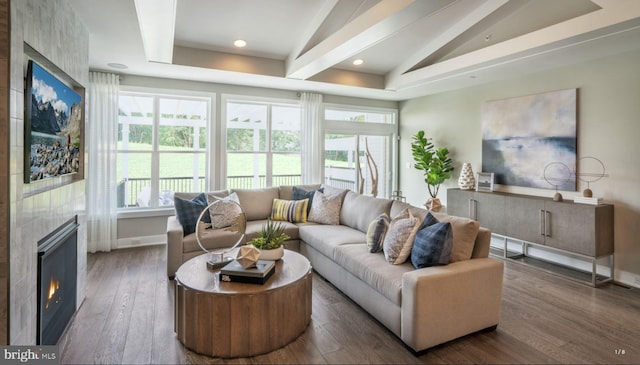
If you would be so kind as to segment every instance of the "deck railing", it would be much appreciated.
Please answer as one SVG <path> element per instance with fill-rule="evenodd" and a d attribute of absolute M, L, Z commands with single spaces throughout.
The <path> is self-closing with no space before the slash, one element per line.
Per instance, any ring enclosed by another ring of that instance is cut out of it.
<path fill-rule="evenodd" d="M 117 186 L 118 202 L 118 207 L 124 207 L 149 206 L 151 178 L 128 178 L 120 181 Z M 193 177 L 173 177 L 159 179 L 160 205 L 173 205 L 173 192 L 186 192 L 193 191 Z M 256 177 L 252 176 L 231 176 L 227 178 L 227 189 L 237 189 L 262 188 L 266 187 L 266 176 L 262 175 Z M 301 182 L 301 175 L 273 175 L 271 186 L 290 185 L 299 185 Z M 206 191 L 206 184 L 205 177 L 199 177 L 196 191 Z"/>

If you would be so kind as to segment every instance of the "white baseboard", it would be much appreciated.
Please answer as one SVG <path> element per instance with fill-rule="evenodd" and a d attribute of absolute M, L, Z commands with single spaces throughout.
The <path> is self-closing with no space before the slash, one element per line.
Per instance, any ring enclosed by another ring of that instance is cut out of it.
<path fill-rule="evenodd" d="M 640 275 L 639 275 L 625 271 L 619 270 L 615 270 L 616 277 L 615 281 L 625 285 L 640 289 Z"/>
<path fill-rule="evenodd" d="M 145 236 L 117 239 L 117 246 L 115 249 L 129 248 L 133 247 L 137 247 L 166 244 L 166 235 L 156 235 L 152 236 Z"/>

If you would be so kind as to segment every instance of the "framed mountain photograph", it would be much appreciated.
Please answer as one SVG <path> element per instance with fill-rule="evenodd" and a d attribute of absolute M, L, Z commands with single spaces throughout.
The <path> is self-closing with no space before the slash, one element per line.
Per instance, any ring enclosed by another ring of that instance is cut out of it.
<path fill-rule="evenodd" d="M 25 98 L 25 129 L 24 133 L 25 145 L 25 183 L 30 183 L 36 181 L 69 174 L 75 174 L 82 171 L 84 142 L 83 96 L 67 84 L 34 61 L 29 59 L 27 68 Z"/>

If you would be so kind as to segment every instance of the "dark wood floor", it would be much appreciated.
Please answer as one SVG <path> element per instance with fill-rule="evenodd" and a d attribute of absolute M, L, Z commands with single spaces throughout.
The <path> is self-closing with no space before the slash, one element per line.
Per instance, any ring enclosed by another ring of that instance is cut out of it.
<path fill-rule="evenodd" d="M 173 331 L 173 284 L 165 275 L 165 246 L 155 246 L 88 255 L 88 285 L 86 299 L 59 343 L 62 363 L 148 364 L 203 363 L 254 364 L 271 363 L 322 364 L 326 363 L 465 364 L 640 364 L 640 290 L 609 284 L 597 289 L 512 262 L 506 262 L 501 320 L 496 331 L 473 334 L 437 347 L 417 355 L 407 349 L 402 342 L 354 303 L 316 274 L 313 280 L 313 311 L 311 324 L 302 336 L 286 347 L 258 357 L 237 359 L 219 359 L 202 356 L 185 349 L 177 340 Z"/>

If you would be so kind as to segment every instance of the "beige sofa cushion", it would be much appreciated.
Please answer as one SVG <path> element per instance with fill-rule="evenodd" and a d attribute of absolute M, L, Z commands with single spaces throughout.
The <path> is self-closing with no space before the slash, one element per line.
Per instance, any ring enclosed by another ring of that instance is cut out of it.
<path fill-rule="evenodd" d="M 261 231 L 263 227 L 267 222 L 266 218 L 265 220 L 260 220 L 248 221 L 246 226 L 245 237 L 247 241 L 257 237 Z M 293 223 L 285 221 L 276 221 L 275 224 L 281 224 L 284 228 L 284 233 L 290 237 L 290 240 L 295 240 L 299 239 L 299 231 L 298 227 Z"/>
<path fill-rule="evenodd" d="M 229 231 L 223 228 L 224 229 L 202 229 L 200 235 L 200 240 L 202 244 L 206 249 L 211 250 L 226 248 L 232 247 L 238 240 L 240 236 L 237 233 Z M 196 239 L 196 234 L 192 233 L 184 237 L 182 241 L 182 249 L 184 253 L 200 251 L 204 252 L 199 246 Z"/>
<path fill-rule="evenodd" d="M 480 227 L 479 222 L 471 219 L 448 215 L 449 214 L 431 212 L 440 222 L 450 222 L 453 229 L 453 245 L 451 255 L 451 262 L 461 261 L 470 259 L 474 250 L 475 241 Z"/>
<path fill-rule="evenodd" d="M 298 225 L 300 239 L 329 258 L 334 260 L 334 251 L 335 247 L 347 244 L 360 243 L 364 244 L 363 249 L 367 253 L 366 244 L 366 234 L 346 226 L 337 225 L 306 224 Z"/>
<path fill-rule="evenodd" d="M 376 219 L 380 214 L 385 213 L 389 214 L 392 201 L 390 200 L 377 198 L 366 196 L 350 191 L 348 191 L 344 198 L 340 215 L 340 224 L 349 226 L 349 227 L 357 229 L 362 232 L 367 232 L 368 228 L 372 221 Z"/>
<path fill-rule="evenodd" d="M 237 193 L 240 203 L 246 215 L 247 221 L 267 219 L 271 214 L 273 199 L 279 198 L 279 187 L 270 187 L 272 188 L 256 189 L 234 189 L 231 191 Z"/>
<path fill-rule="evenodd" d="M 365 245 L 359 244 L 351 244 L 349 245 L 343 245 L 335 248 L 335 262 L 355 276 L 363 281 L 397 305 L 401 305 L 402 289 L 402 275 L 409 271 L 415 270 L 410 263 L 406 263 L 399 265 L 390 265 L 386 262 L 383 253 L 370 254 Z"/>
<path fill-rule="evenodd" d="M 405 202 L 396 201 L 392 201 L 392 204 L 390 208 L 390 215 L 389 213 L 391 219 L 395 218 L 396 216 L 404 211 L 404 209 L 408 209 L 414 217 L 417 217 L 421 221 L 423 221 L 427 214 L 428 210 L 421 208 L 413 206 Z"/>

